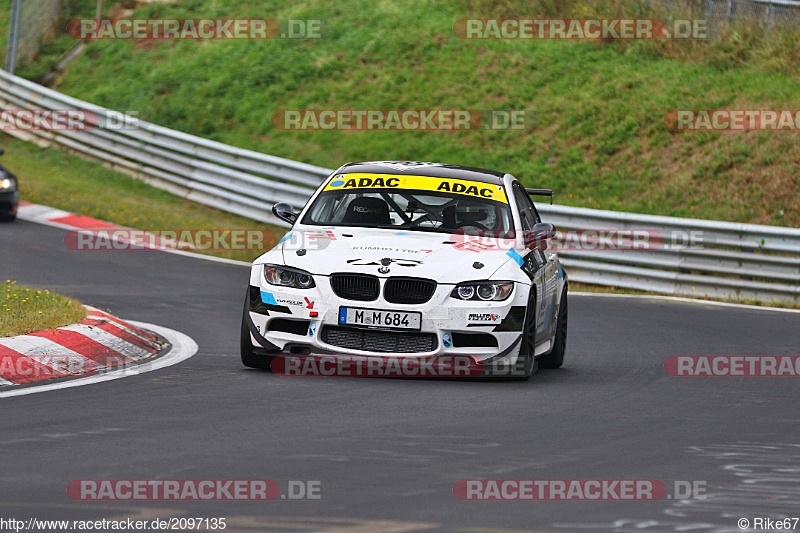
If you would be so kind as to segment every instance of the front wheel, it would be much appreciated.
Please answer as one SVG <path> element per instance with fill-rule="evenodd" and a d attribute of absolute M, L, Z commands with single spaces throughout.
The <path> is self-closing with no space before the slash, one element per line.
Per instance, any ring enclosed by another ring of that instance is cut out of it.
<path fill-rule="evenodd" d="M 539 364 L 542 368 L 555 369 L 560 368 L 564 362 L 567 338 L 568 310 L 567 290 L 565 286 L 562 296 L 559 311 L 558 321 L 555 335 L 554 346 L 550 353 L 544 356 L 539 359 Z"/>

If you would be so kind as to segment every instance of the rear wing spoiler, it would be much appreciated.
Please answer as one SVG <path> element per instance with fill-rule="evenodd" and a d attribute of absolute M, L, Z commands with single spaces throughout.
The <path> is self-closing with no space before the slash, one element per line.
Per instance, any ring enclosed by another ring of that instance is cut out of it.
<path fill-rule="evenodd" d="M 526 188 L 526 192 L 531 196 L 549 196 L 551 205 L 553 204 L 554 190 L 552 189 L 527 188 Z"/>

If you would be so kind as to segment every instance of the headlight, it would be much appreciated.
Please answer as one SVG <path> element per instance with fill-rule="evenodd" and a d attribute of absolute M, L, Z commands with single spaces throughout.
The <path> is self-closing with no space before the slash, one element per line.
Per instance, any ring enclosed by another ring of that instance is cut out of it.
<path fill-rule="evenodd" d="M 315 287 L 315 283 L 311 274 L 305 271 L 272 265 L 264 265 L 264 276 L 267 282 L 272 285 L 295 288 L 306 289 Z"/>
<path fill-rule="evenodd" d="M 451 293 L 451 297 L 462 300 L 501 301 L 506 300 L 513 293 L 514 282 L 494 282 L 482 281 L 480 282 L 469 282 L 460 284 L 455 287 Z"/>
<path fill-rule="evenodd" d="M 0 179 L 0 190 L 16 190 L 16 180 L 13 178 L 8 177 Z"/>

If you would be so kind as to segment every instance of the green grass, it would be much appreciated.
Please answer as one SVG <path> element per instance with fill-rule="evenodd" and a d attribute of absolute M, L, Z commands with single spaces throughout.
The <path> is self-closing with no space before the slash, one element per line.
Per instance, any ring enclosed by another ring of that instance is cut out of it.
<path fill-rule="evenodd" d="M 18 64 L 15 69 L 15 74 L 34 81 L 39 81 L 53 69 L 62 56 L 75 45 L 76 41 L 65 33 L 67 21 L 73 18 L 94 18 L 96 13 L 96 0 L 70 0 L 62 2 L 62 18 L 55 22 L 52 31 L 46 36 L 34 61 L 28 64 Z M 0 68 L 5 68 L 8 33 L 12 0 L 0 0 L 0 62 Z M 103 3 L 103 14 L 108 14 L 119 2 L 112 0 L 108 0 Z M 23 2 L 23 13 L 26 8 Z"/>
<path fill-rule="evenodd" d="M 7 337 L 21 335 L 76 323 L 86 318 L 86 311 L 80 302 L 45 290 L 21 286 L 17 285 L 16 281 L 5 280 L 0 282 L 0 337 Z"/>
<path fill-rule="evenodd" d="M 6 150 L 1 163 L 19 177 L 21 199 L 109 221 L 128 227 L 148 230 L 241 229 L 265 230 L 278 238 L 265 239 L 265 250 L 227 250 L 208 252 L 212 256 L 251 261 L 272 247 L 285 230 L 191 202 L 99 165 L 54 149 L 44 148 L 0 135 L 0 146 Z"/>
<path fill-rule="evenodd" d="M 355 160 L 414 159 L 461 163 L 510 171 L 530 186 L 555 187 L 557 202 L 577 206 L 779 225 L 800 225 L 797 132 L 709 133 L 670 133 L 664 124 L 665 112 L 678 108 L 795 108 L 800 84 L 793 60 L 800 44 L 781 35 L 769 40 L 747 29 L 734 28 L 714 43 L 659 42 L 601 43 L 542 41 L 464 41 L 453 36 L 453 21 L 469 15 L 497 16 L 544 11 L 567 14 L 605 13 L 590 3 L 492 1 L 469 5 L 455 0 L 394 2 L 367 0 L 286 3 L 261 0 L 186 0 L 140 8 L 134 17 L 259 17 L 323 19 L 325 38 L 313 40 L 147 42 L 105 41 L 92 43 L 56 87 L 66 93 L 110 108 L 140 111 L 140 117 L 173 128 L 247 148 L 328 167 Z M 533 110 L 539 120 L 532 131 L 402 132 L 281 131 L 269 121 L 276 109 L 331 109 L 452 108 Z"/>
<path fill-rule="evenodd" d="M 0 0 L 0 68 L 5 69 L 6 53 L 10 14 L 11 0 Z"/>

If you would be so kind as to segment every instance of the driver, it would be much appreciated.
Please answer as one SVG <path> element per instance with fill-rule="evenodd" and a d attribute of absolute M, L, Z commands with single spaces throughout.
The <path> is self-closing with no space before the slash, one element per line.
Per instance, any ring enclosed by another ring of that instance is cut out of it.
<path fill-rule="evenodd" d="M 451 230 L 464 229 L 489 229 L 493 224 L 487 222 L 489 215 L 487 206 L 473 204 L 468 202 L 459 202 L 458 204 L 449 206 L 442 210 L 443 224 L 444 227 Z"/>

